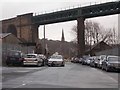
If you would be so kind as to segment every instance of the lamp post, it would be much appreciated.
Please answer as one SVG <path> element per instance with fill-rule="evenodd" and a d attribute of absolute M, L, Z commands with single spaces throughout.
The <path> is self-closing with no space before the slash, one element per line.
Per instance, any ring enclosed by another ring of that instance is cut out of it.
<path fill-rule="evenodd" d="M 43 42 L 44 48 L 43 53 L 45 56 L 45 24 L 44 27 L 44 44 Z"/>

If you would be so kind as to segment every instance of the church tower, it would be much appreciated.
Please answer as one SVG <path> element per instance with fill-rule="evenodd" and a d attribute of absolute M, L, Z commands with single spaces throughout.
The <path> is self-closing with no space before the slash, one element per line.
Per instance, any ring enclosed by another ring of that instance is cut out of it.
<path fill-rule="evenodd" d="M 65 42 L 64 32 L 62 28 L 62 34 L 60 47 L 61 51 L 60 49 L 60 53 L 64 58 L 65 54 L 64 55 L 65 52 L 64 48 Z"/>
<path fill-rule="evenodd" d="M 62 28 L 62 34 L 61 41 L 64 42 L 65 41 L 64 32 Z"/>

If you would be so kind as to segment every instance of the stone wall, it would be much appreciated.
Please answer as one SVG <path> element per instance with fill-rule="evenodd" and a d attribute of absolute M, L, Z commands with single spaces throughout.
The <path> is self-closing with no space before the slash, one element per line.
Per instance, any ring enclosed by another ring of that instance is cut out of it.
<path fill-rule="evenodd" d="M 17 37 L 28 42 L 35 43 L 37 41 L 38 37 L 38 25 L 34 25 L 32 24 L 32 20 L 33 14 L 32 13 L 28 13 L 30 14 L 18 15 L 18 16 L 14 18 L 8 19 L 2 21 L 2 32 L 5 33 L 10 33 L 11 32 L 11 28 L 13 32 L 16 32 L 16 35 Z M 12 27 L 13 28 L 10 27 L 11 25 Z M 11 33 L 14 34 L 15 34 L 15 33 Z"/>

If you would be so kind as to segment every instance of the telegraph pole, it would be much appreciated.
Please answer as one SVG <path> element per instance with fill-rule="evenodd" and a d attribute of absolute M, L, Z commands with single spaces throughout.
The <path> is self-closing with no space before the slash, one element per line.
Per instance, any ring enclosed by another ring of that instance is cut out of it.
<path fill-rule="evenodd" d="M 44 27 L 44 52 L 43 50 L 45 56 L 45 51 L 46 53 L 45 48 L 46 48 L 45 45 L 45 24 Z"/>

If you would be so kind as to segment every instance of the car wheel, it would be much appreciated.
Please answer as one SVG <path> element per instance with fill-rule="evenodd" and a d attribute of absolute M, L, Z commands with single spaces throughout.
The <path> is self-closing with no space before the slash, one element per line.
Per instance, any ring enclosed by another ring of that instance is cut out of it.
<path fill-rule="evenodd" d="M 64 67 L 66 65 L 62 64 L 61 66 Z"/>
<path fill-rule="evenodd" d="M 37 66 L 39 67 L 42 66 L 42 63 L 38 62 Z"/>
<path fill-rule="evenodd" d="M 109 72 L 109 69 L 106 65 L 105 71 L 106 69 L 106 72 Z"/>
<path fill-rule="evenodd" d="M 52 66 L 48 64 L 48 67 Z"/>
<path fill-rule="evenodd" d="M 10 64 L 8 63 L 5 64 L 8 66 L 10 66 Z"/>
<path fill-rule="evenodd" d="M 42 64 L 43 67 L 45 65 L 43 61 Z"/>

